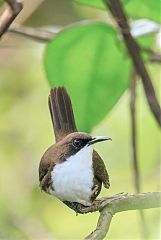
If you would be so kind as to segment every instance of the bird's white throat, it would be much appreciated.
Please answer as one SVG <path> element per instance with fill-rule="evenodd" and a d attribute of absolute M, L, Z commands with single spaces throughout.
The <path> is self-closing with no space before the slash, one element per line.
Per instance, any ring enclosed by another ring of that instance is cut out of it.
<path fill-rule="evenodd" d="M 83 148 L 74 155 L 70 156 L 65 162 L 58 164 L 55 166 L 51 174 L 54 189 L 55 190 L 49 193 L 53 194 L 63 201 L 68 201 L 81 203 L 84 205 L 89 205 L 91 204 L 90 199 L 92 193 L 93 179 L 93 169 L 92 162 L 93 150 L 92 146 L 86 146 Z"/>

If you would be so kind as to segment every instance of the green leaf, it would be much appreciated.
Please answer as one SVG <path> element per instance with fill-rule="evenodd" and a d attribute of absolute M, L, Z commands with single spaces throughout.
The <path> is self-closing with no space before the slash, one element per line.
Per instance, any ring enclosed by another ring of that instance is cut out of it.
<path fill-rule="evenodd" d="M 102 2 L 104 1 L 98 0 L 76 0 L 74 1 L 82 5 L 87 5 L 93 7 L 100 8 L 98 9 L 103 9 L 104 10 L 106 8 L 104 3 Z"/>
<path fill-rule="evenodd" d="M 59 33 L 52 41 L 48 43 L 45 53 L 45 68 L 50 85 L 53 87 L 62 85 L 66 87 L 71 97 L 77 124 L 79 130 L 88 132 L 105 117 L 107 113 L 111 110 L 128 86 L 129 70 L 129 60 L 121 53 L 121 45 L 116 40 L 116 33 L 112 27 L 102 23 L 93 23 L 95 24 L 79 25 L 75 26 Z"/>
<path fill-rule="evenodd" d="M 143 1 L 137 0 L 123 0 L 126 12 L 127 12 L 130 17 L 135 18 L 147 18 L 153 20 L 157 22 L 161 22 L 161 1 L 159 0 L 141 0 Z"/>
<path fill-rule="evenodd" d="M 142 58 L 143 56 L 144 63 L 150 60 L 149 59 L 149 58 L 151 54 L 149 53 L 151 52 L 145 51 L 143 50 L 146 49 L 153 49 L 154 40 L 155 40 L 154 36 L 151 34 L 152 35 L 144 36 L 137 38 L 137 42 L 141 49 L 142 49 L 141 52 Z"/>
<path fill-rule="evenodd" d="M 161 1 L 159 0 L 122 0 L 121 2 L 124 7 L 127 14 L 131 17 L 135 19 L 140 18 L 146 18 L 159 22 L 161 22 Z M 97 7 L 97 8 L 106 10 L 107 9 L 104 3 L 103 4 L 103 0 L 75 0 L 77 3 L 87 5 L 93 7 Z"/>

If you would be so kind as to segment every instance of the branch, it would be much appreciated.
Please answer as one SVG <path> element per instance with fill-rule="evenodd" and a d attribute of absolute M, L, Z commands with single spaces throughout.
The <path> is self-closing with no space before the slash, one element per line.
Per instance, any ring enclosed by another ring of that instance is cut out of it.
<path fill-rule="evenodd" d="M 7 30 L 18 14 L 19 14 L 23 7 L 22 3 L 18 2 L 15 0 L 4 0 L 7 2 L 8 6 L 0 18 L 0 39 L 2 36 Z"/>
<path fill-rule="evenodd" d="M 53 33 L 49 31 L 45 31 L 30 27 L 22 26 L 14 26 L 8 29 L 8 31 L 12 33 L 15 33 L 28 38 L 38 41 L 45 43 L 46 43 L 52 39 L 53 39 L 53 38 L 57 33 L 58 32 Z"/>
<path fill-rule="evenodd" d="M 143 85 L 147 99 L 148 102 L 152 112 L 158 124 L 161 126 L 161 110 L 157 99 L 155 93 L 150 77 L 144 64 L 143 60 L 141 56 L 139 47 L 134 39 L 131 34 L 126 15 L 125 14 L 121 5 L 120 0 L 104 0 L 105 3 L 108 8 L 115 19 L 119 27 L 124 40 L 130 56 L 132 60 L 136 70 L 140 76 L 142 80 Z"/>
<path fill-rule="evenodd" d="M 9 27 L 8 32 L 9 32 L 23 36 L 33 40 L 43 42 L 41 43 L 46 43 L 54 38 L 59 32 L 59 31 L 52 32 L 47 30 L 43 31 L 43 30 L 31 27 L 16 25 Z M 154 62 L 161 62 L 161 54 L 160 54 L 156 52 L 151 49 L 145 48 L 140 48 L 140 50 L 145 52 L 149 53 L 149 61 Z"/>
<path fill-rule="evenodd" d="M 133 68 L 132 73 L 131 80 L 130 93 L 131 91 L 130 103 L 131 121 L 131 145 L 132 145 L 131 149 L 132 153 L 132 157 L 131 157 L 134 174 L 134 183 L 136 191 L 138 194 L 140 191 L 140 177 L 138 164 L 137 153 L 136 134 L 137 136 L 136 129 L 136 110 L 135 112 L 136 104 L 136 85 L 137 75 L 135 70 Z"/>
<path fill-rule="evenodd" d="M 103 208 L 98 204 L 96 208 L 95 206 L 95 211 L 99 210 L 100 212 L 100 217 L 99 217 L 96 229 L 89 235 L 84 239 L 93 240 L 103 239 L 106 235 L 109 229 L 110 225 L 113 215 L 119 212 L 127 211 L 130 210 L 145 209 L 156 208 L 161 207 L 161 192 L 153 192 L 151 193 L 142 193 L 134 195 L 130 195 L 124 194 L 119 196 L 115 195 L 115 198 L 111 199 Z"/>
<path fill-rule="evenodd" d="M 152 55 L 151 53 L 150 60 L 151 62 L 160 63 L 161 63 L 161 54 L 153 53 Z"/>
<path fill-rule="evenodd" d="M 131 155 L 132 167 L 133 171 L 134 185 L 136 192 L 139 193 L 140 191 L 141 186 L 140 181 L 140 172 L 138 164 L 137 149 L 137 137 L 136 118 L 136 94 L 137 74 L 135 70 L 136 69 L 132 69 L 131 80 L 130 93 L 131 91 L 130 103 L 131 121 L 131 147 L 132 157 Z M 146 224 L 143 210 L 140 210 L 139 213 L 140 213 L 141 221 L 141 228 L 142 234 L 144 239 L 148 239 L 148 233 Z"/>
<path fill-rule="evenodd" d="M 149 55 L 149 60 L 152 62 L 161 63 L 161 54 L 152 50 L 153 49 L 145 48 L 145 47 L 140 50 L 143 50 L 145 53 L 146 51 Z"/>
<path fill-rule="evenodd" d="M 66 205 L 78 213 L 83 214 L 91 212 L 100 211 L 100 217 L 99 217 L 96 229 L 89 235 L 84 239 L 93 240 L 103 239 L 106 235 L 109 229 L 110 225 L 113 215 L 119 212 L 121 212 L 131 210 L 140 210 L 145 209 L 156 208 L 161 207 L 161 192 L 152 192 L 150 193 L 143 193 L 132 195 L 130 195 L 122 193 L 107 197 L 96 200 L 95 200 L 91 206 L 87 207 L 77 203 L 64 202 Z"/>

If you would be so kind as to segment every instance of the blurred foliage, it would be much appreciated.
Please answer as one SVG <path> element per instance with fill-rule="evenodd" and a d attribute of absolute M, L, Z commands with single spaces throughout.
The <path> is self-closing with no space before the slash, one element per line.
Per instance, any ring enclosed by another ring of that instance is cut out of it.
<path fill-rule="evenodd" d="M 77 20 L 81 18 L 76 14 L 76 11 L 74 11 L 73 4 L 73 0 L 55 0 L 53 1 L 49 0 L 45 0 L 41 5 L 34 13 L 26 22 L 27 25 L 38 26 L 42 27 L 43 26 L 46 24 L 51 26 L 52 27 L 69 24 L 77 19 Z"/>
<path fill-rule="evenodd" d="M 1 61 L 4 53 L 7 60 L 0 68 L 1 77 L 0 80 L 0 147 L 0 153 L 1 157 L 0 164 L 0 239 L 10 240 L 61 239 L 82 239 L 95 228 L 98 217 L 98 213 L 90 214 L 76 217 L 75 213 L 54 197 L 48 195 L 40 191 L 38 179 L 38 167 L 40 159 L 42 155 L 49 145 L 53 144 L 54 138 L 47 101 L 50 88 L 45 75 L 42 57 L 45 46 L 31 41 L 21 37 L 16 37 L 10 34 L 10 48 L 0 47 Z M 115 106 L 101 122 L 94 127 L 91 133 L 94 135 L 108 135 L 112 137 L 113 141 L 109 143 L 104 143 L 96 145 L 96 149 L 100 154 L 104 160 L 110 175 L 111 187 L 109 190 L 103 190 L 101 195 L 114 194 L 120 192 L 134 192 L 130 159 L 131 155 L 129 102 L 129 91 L 127 89 Z M 138 153 L 142 184 L 142 191 L 160 191 L 160 134 L 158 126 L 149 110 L 142 86 L 140 81 L 138 81 L 137 88 L 137 127 Z M 139 215 L 138 211 L 130 211 L 117 214 L 113 219 L 107 239 L 141 239 Z M 160 239 L 160 213 L 157 209 L 145 210 L 147 227 L 149 231 L 150 239 Z M 52 6 L 55 2 L 54 9 L 59 9 L 60 1 L 52 1 L 44 1 L 41 15 L 34 14 L 28 19 L 27 24 L 33 25 L 38 24 L 38 20 L 45 25 L 50 25 L 53 13 L 46 10 L 45 6 Z M 84 9 L 74 5 L 70 9 L 71 1 L 66 1 L 68 11 L 65 12 L 64 23 L 68 18 L 68 22 L 80 20 L 84 15 Z M 149 63 L 147 66 L 153 81 L 157 95 L 159 96 L 161 70 L 160 65 Z M 122 51 L 121 45 L 116 41 L 117 48 Z M 123 52 L 123 61 L 127 59 L 127 55 Z M 113 43 L 113 37 L 111 36 L 109 41 Z M 81 86 L 81 77 L 77 82 Z M 159 48 L 154 45 L 155 49 L 159 52 Z M 105 65 L 108 69 L 108 62 L 104 62 Z M 57 16 L 57 24 L 61 17 Z M 95 15 L 99 18 L 100 12 Z M 120 66 L 116 66 L 120 70 Z M 92 102 L 93 95 L 90 100 Z M 100 110 L 101 106 L 97 109 Z"/>
<path fill-rule="evenodd" d="M 105 10 L 106 6 L 105 8 L 105 5 L 102 0 L 75 0 L 76 2 L 83 5 L 87 5 L 93 7 L 99 8 Z"/>
<path fill-rule="evenodd" d="M 145 18 L 153 20 L 157 22 L 161 22 L 161 17 L 160 13 L 161 9 L 161 4 L 160 0 L 152 0 L 154 1 L 148 0 L 141 0 L 143 1 L 137 0 L 122 0 L 121 2 L 127 14 L 134 19 L 141 18 Z M 90 6 L 99 8 L 105 10 L 106 10 L 106 7 L 103 1 L 104 0 L 75 0 L 77 3 Z M 139 12 L 138 10 L 139 8 Z"/>
<path fill-rule="evenodd" d="M 90 132 L 93 127 L 101 121 L 117 102 L 121 95 L 128 88 L 129 72 L 130 71 L 128 59 L 124 58 L 121 52 L 121 43 L 119 48 L 116 45 L 116 34 L 114 29 L 109 25 L 96 23 L 94 24 L 85 24 L 72 27 L 61 32 L 48 44 L 45 54 L 45 65 L 48 78 L 51 86 L 65 86 L 68 90 L 72 99 L 78 130 Z"/>

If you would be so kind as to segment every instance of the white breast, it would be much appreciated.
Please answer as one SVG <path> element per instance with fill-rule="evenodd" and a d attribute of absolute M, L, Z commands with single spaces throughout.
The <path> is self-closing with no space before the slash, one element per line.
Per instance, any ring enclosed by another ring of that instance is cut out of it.
<path fill-rule="evenodd" d="M 50 193 L 53 194 L 63 201 L 68 201 L 81 203 L 86 206 L 91 205 L 90 198 L 92 193 L 93 179 L 92 161 L 93 149 L 91 146 L 86 146 L 77 153 L 69 158 L 64 162 L 56 165 L 53 170 L 51 174 L 53 185 L 54 191 Z"/>

